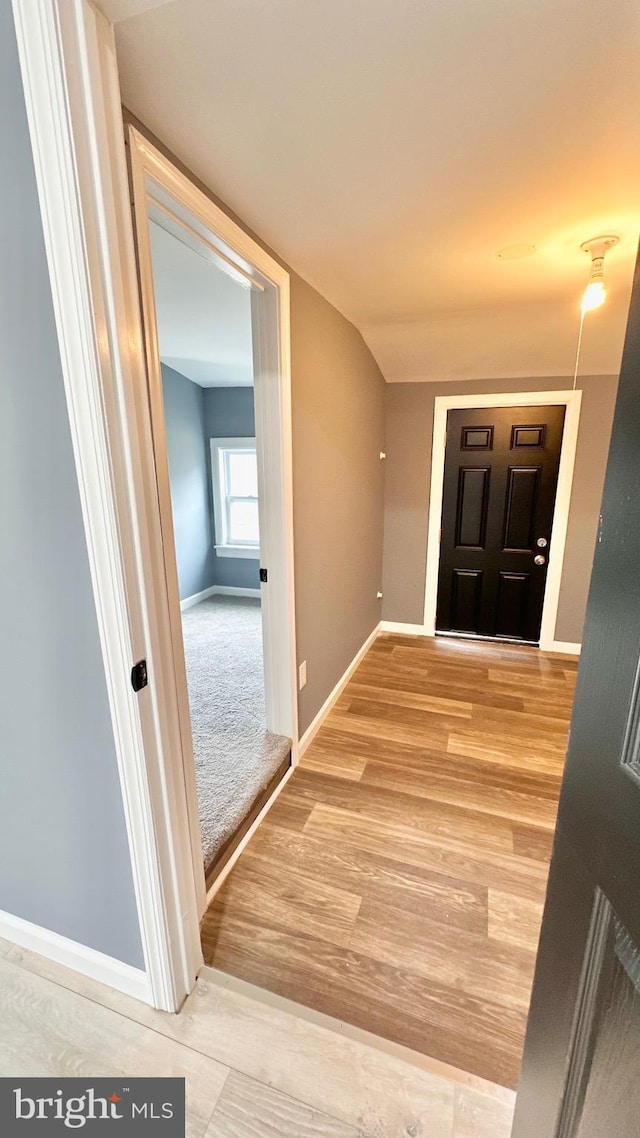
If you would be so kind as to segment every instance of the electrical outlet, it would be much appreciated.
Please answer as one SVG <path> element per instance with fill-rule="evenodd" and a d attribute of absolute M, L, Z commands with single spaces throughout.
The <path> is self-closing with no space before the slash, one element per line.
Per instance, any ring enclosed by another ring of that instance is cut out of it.
<path fill-rule="evenodd" d="M 299 666 L 298 672 L 299 678 L 299 690 L 302 690 L 306 686 L 307 682 L 307 663 L 305 659 Z"/>

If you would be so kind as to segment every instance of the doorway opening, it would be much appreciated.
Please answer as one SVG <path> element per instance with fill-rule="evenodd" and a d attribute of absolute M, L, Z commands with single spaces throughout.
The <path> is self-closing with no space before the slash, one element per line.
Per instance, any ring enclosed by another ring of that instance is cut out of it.
<path fill-rule="evenodd" d="M 208 893 L 237 854 L 260 813 L 290 772 L 296 736 L 291 582 L 284 571 L 291 553 L 287 442 L 282 435 L 282 389 L 272 363 L 279 333 L 277 289 L 217 228 L 219 211 L 134 128 L 128 127 L 139 272 L 148 373 L 154 463 L 162 534 L 162 563 L 171 627 L 171 663 L 179 700 L 181 758 L 188 799 L 192 858 L 202 913 Z"/>
<path fill-rule="evenodd" d="M 580 390 L 440 397 L 435 400 L 424 617 L 424 633 L 510 641 L 538 646 L 544 650 L 574 653 L 580 648 L 556 639 L 556 624 L 580 413 Z"/>
<path fill-rule="evenodd" d="M 263 638 L 260 587 L 260 541 L 258 473 L 254 397 L 251 291 L 183 239 L 186 232 L 171 225 L 169 217 L 149 204 L 149 228 L 171 502 L 173 542 L 177 571 L 203 864 L 208 876 L 233 843 L 255 804 L 290 763 L 291 739 L 266 729 Z"/>
<path fill-rule="evenodd" d="M 547 554 L 552 527 L 565 413 L 565 406 L 460 409 L 448 411 L 441 527 L 436 633 L 519 642 L 538 646 L 548 562 Z"/>

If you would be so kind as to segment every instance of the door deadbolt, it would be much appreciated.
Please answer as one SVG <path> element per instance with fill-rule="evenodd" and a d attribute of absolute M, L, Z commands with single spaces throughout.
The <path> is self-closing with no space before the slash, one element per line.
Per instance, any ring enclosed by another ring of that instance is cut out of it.
<path fill-rule="evenodd" d="M 539 554 L 534 557 L 534 563 L 537 565 L 544 565 L 547 559 L 541 554 Z"/>
<path fill-rule="evenodd" d="M 537 539 L 536 545 L 541 548 L 545 548 L 546 547 L 548 543 L 546 538 L 542 537 L 541 537 Z"/>

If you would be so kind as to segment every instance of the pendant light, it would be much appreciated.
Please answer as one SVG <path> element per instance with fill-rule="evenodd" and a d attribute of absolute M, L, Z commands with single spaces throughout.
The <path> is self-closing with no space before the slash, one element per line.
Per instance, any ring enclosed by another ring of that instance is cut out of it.
<path fill-rule="evenodd" d="M 580 358 L 584 320 L 587 313 L 603 305 L 606 298 L 606 291 L 604 283 L 604 260 L 607 250 L 619 242 L 619 236 L 606 235 L 593 238 L 581 244 L 581 249 L 591 257 L 591 265 L 589 279 L 581 303 L 581 311 L 572 390 L 576 389 Z"/>
<path fill-rule="evenodd" d="M 581 308 L 583 314 L 599 307 L 603 304 L 606 298 L 606 291 L 604 283 L 604 258 L 608 249 L 617 244 L 620 239 L 616 236 L 607 235 L 593 238 L 581 244 L 581 249 L 591 257 L 591 266 L 588 284 L 582 297 Z"/>

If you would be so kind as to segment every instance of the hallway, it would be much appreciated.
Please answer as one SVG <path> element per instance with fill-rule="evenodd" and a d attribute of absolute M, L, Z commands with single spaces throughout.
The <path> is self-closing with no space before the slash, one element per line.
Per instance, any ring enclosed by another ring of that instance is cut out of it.
<path fill-rule="evenodd" d="M 383 634 L 373 645 L 285 789 L 203 919 L 203 945 L 206 964 L 504 1086 L 514 1087 L 518 1078 L 577 663 L 575 657 L 551 656 L 526 647 Z"/>

